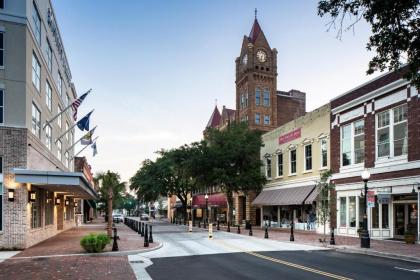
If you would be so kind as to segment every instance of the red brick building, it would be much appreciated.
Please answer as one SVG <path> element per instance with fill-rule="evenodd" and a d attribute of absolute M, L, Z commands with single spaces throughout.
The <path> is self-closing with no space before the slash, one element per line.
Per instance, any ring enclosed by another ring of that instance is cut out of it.
<path fill-rule="evenodd" d="M 334 173 L 333 178 L 336 185 L 336 204 L 337 210 L 336 225 L 338 234 L 353 236 L 357 236 L 357 232 L 362 226 L 365 205 L 362 191 L 364 184 L 361 178 L 361 173 L 365 168 L 370 172 L 371 176 L 368 182 L 369 191 L 368 196 L 371 200 L 368 210 L 368 227 L 371 237 L 380 239 L 393 238 L 402 239 L 408 227 L 413 226 L 418 230 L 418 208 L 420 176 L 420 100 L 418 91 L 403 78 L 405 68 L 398 72 L 389 72 L 341 95 L 331 101 L 331 143 L 337 143 L 331 146 L 331 166 Z"/>
<path fill-rule="evenodd" d="M 236 110 L 229 109 L 224 106 L 221 114 L 216 105 L 204 131 L 204 136 L 209 128 L 219 129 L 223 129 L 233 122 L 246 122 L 251 129 L 256 129 L 265 132 L 270 131 L 284 124 L 305 114 L 306 110 L 306 93 L 297 90 L 281 91 L 277 90 L 277 49 L 271 48 L 257 19 L 255 19 L 249 35 L 244 35 L 239 57 L 235 59 L 236 69 Z M 241 223 L 248 219 L 254 224 L 260 223 L 256 219 L 259 215 L 251 203 L 257 194 L 250 194 L 246 196 L 243 194 L 234 194 L 234 203 L 235 223 Z M 213 215 L 217 216 L 217 211 L 214 212 Z"/>

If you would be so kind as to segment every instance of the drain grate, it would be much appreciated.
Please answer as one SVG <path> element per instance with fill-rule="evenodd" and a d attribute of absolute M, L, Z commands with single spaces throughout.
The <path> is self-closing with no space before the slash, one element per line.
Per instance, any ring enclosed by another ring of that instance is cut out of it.
<path fill-rule="evenodd" d="M 143 263 L 145 262 L 140 260 L 136 260 L 134 261 L 130 261 L 130 263 Z"/>

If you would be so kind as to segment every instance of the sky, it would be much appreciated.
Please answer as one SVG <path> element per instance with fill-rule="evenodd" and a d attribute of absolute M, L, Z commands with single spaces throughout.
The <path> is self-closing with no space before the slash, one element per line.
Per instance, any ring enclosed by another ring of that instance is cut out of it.
<path fill-rule="evenodd" d="M 173 148 L 199 140 L 217 101 L 219 108 L 225 105 L 230 108 L 235 108 L 235 59 L 239 54 L 243 37 L 249 34 L 254 20 L 254 9 L 258 8 L 258 20 L 271 47 L 278 49 L 278 90 L 297 89 L 306 92 L 307 112 L 319 107 L 335 97 L 377 76 L 366 76 L 367 65 L 373 54 L 365 49 L 371 29 L 365 22 L 359 22 L 353 31 L 345 32 L 341 40 L 336 39 L 337 30 L 326 31 L 329 18 L 322 18 L 317 15 L 317 2 L 309 0 L 267 0 L 263 1 L 245 0 L 176 0 L 156 0 L 152 1 L 134 0 L 117 1 L 105 0 L 52 0 L 76 89 L 79 95 L 92 88 L 92 92 L 85 100 L 79 110 L 79 117 L 95 108 L 90 122 L 98 127 L 95 133 L 99 138 L 97 142 L 98 155 L 93 158 L 90 150 L 86 149 L 81 155 L 86 156 L 92 167 L 94 173 L 109 170 L 118 172 L 123 180 L 128 181 L 138 169 L 143 160 L 156 158 L 156 150 Z"/>

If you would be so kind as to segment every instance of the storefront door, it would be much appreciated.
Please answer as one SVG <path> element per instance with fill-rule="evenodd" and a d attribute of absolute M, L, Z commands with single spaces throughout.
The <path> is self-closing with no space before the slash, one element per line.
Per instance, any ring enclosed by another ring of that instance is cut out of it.
<path fill-rule="evenodd" d="M 407 229 L 408 224 L 410 223 L 414 225 L 417 230 L 417 225 L 418 217 L 417 219 L 418 211 L 417 203 L 413 202 L 411 203 L 407 203 L 401 204 L 403 203 L 394 204 L 394 238 L 399 239 L 404 239 L 404 234 Z"/>

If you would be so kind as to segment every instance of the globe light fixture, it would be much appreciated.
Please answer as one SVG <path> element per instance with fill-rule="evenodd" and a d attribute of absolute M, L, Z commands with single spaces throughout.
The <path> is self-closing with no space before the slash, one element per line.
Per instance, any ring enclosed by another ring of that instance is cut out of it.
<path fill-rule="evenodd" d="M 361 173 L 361 177 L 364 182 L 367 182 L 370 178 L 370 172 L 366 169 Z"/>

